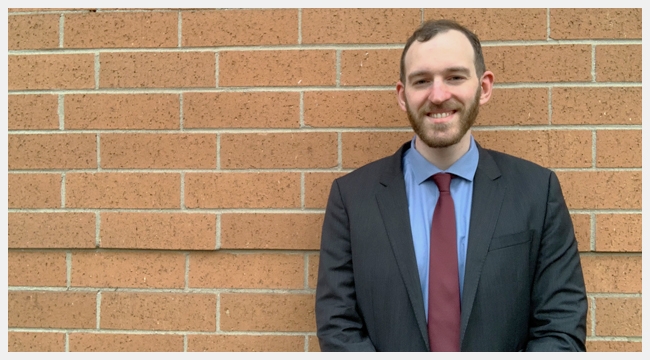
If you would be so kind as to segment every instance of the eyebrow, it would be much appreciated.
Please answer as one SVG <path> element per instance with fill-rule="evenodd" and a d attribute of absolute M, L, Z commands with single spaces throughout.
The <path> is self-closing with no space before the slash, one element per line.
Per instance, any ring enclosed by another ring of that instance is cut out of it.
<path fill-rule="evenodd" d="M 469 69 L 469 68 L 464 67 L 460 66 L 461 67 L 452 67 L 444 69 L 445 74 L 446 73 L 460 73 L 469 76 L 471 73 Z M 425 70 L 420 70 L 422 71 L 417 71 L 412 73 L 407 76 L 408 80 L 411 80 L 416 77 L 428 74 L 430 72 Z"/>

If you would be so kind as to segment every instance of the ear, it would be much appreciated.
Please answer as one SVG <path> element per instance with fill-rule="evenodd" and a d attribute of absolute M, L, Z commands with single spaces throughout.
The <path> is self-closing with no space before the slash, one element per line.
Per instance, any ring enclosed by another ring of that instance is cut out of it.
<path fill-rule="evenodd" d="M 396 87 L 396 91 L 397 101 L 399 106 L 403 111 L 407 111 L 406 105 L 405 92 L 405 88 L 404 84 L 400 81 L 398 81 Z"/>
<path fill-rule="evenodd" d="M 491 97 L 494 80 L 494 74 L 490 71 L 485 71 L 480 80 L 481 91 L 481 95 L 479 100 L 479 104 L 482 105 L 488 102 Z"/>

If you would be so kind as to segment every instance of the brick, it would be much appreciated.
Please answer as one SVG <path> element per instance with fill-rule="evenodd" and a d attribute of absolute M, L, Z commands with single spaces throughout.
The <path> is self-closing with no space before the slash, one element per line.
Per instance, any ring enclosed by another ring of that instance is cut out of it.
<path fill-rule="evenodd" d="M 641 214 L 596 214 L 596 251 L 613 252 L 642 252 L 642 218 Z"/>
<path fill-rule="evenodd" d="M 304 122 L 306 126 L 315 127 L 371 128 L 384 127 L 410 127 L 406 114 L 399 108 L 395 91 L 306 91 L 303 98 L 304 106 Z"/>
<path fill-rule="evenodd" d="M 159 130 L 180 128 L 180 100 L 178 95 L 174 94 L 72 94 L 64 96 L 65 129 L 72 129 L 141 130 L 146 129 Z"/>
<path fill-rule="evenodd" d="M 342 167 L 348 169 L 353 168 L 357 168 L 375 160 L 394 154 L 399 148 L 404 143 L 411 140 L 414 135 L 412 131 L 407 132 L 351 132 L 342 134 Z"/>
<path fill-rule="evenodd" d="M 321 351 L 318 338 L 316 337 L 318 336 L 310 335 L 312 336 L 308 336 L 308 352 L 319 352 Z"/>
<path fill-rule="evenodd" d="M 642 286 L 641 281 L 642 259 L 640 255 L 617 256 L 611 255 L 596 255 L 590 254 L 581 256 L 581 262 L 587 293 L 595 292 L 598 293 L 602 292 L 625 293 L 641 293 Z"/>
<path fill-rule="evenodd" d="M 596 46 L 596 69 L 596 80 L 599 82 L 615 81 L 622 82 L 642 82 L 642 46 L 640 45 L 612 45 Z"/>
<path fill-rule="evenodd" d="M 596 336 L 641 336 L 642 305 L 642 299 L 640 298 L 596 298 Z"/>
<path fill-rule="evenodd" d="M 220 329 L 224 331 L 282 331 L 286 332 L 297 331 L 315 331 L 314 295 L 308 294 L 257 294 L 235 293 L 229 294 L 225 293 L 221 295 L 220 308 Z"/>
<path fill-rule="evenodd" d="M 642 165 L 641 153 L 642 155 L 642 137 L 641 130 L 600 130 L 596 132 L 596 156 L 596 165 L 599 167 L 614 167 L 619 168 L 636 167 L 640 168 Z"/>
<path fill-rule="evenodd" d="M 298 250 L 318 250 L 320 246 L 320 237 L 323 218 L 323 214 L 246 214 L 226 213 L 221 215 L 221 249 L 275 249 Z"/>
<path fill-rule="evenodd" d="M 222 93 L 196 93 L 192 92 L 183 94 L 183 108 L 184 128 L 260 128 L 264 129 L 273 128 L 299 128 L 300 110 L 300 94 L 296 92 L 244 92 Z"/>
<path fill-rule="evenodd" d="M 223 288 L 246 289 L 302 289 L 304 285 L 304 260 L 302 254 L 252 253 L 235 253 L 212 252 L 208 253 L 194 253 L 190 255 L 189 274 L 189 288 Z"/>
<path fill-rule="evenodd" d="M 66 207 L 73 208 L 151 208 L 155 209 L 166 208 L 180 208 L 180 174 L 150 173 L 105 173 L 71 173 L 66 175 Z"/>
<path fill-rule="evenodd" d="M 229 9 L 227 10 L 207 10 L 182 12 L 182 46 L 186 47 L 203 46 L 235 46 L 258 45 L 282 45 L 298 43 L 298 9 Z"/>
<path fill-rule="evenodd" d="M 403 44 L 416 28 L 420 25 L 421 13 L 419 9 L 302 9 L 302 44 L 327 44 L 336 43 L 367 44 L 388 43 Z"/>
<path fill-rule="evenodd" d="M 494 73 L 496 83 L 539 82 L 564 82 L 591 81 L 591 45 L 542 45 L 538 46 L 505 46 L 483 47 L 486 68 Z"/>
<path fill-rule="evenodd" d="M 305 207 L 308 208 L 325 209 L 333 181 L 338 178 L 348 173 L 346 172 L 311 172 L 313 173 L 306 172 L 304 176 Z"/>
<path fill-rule="evenodd" d="M 54 49 L 59 47 L 59 14 L 35 14 L 33 15 L 16 15 L 8 17 L 8 50 L 39 49 Z"/>
<path fill-rule="evenodd" d="M 67 282 L 66 254 L 63 252 L 8 251 L 8 286 L 66 286 Z"/>
<path fill-rule="evenodd" d="M 47 55 L 9 55 L 8 62 L 8 90 L 30 90 L 71 89 L 91 89 L 95 87 L 94 68 L 94 54 L 49 54 Z"/>
<path fill-rule="evenodd" d="M 588 296 L 587 299 L 587 303 L 586 324 L 586 335 L 590 337 L 595 335 L 594 326 L 593 328 L 592 320 L 595 314 L 593 298 Z"/>
<path fill-rule="evenodd" d="M 8 213 L 8 248 L 95 248 L 95 213 L 76 213 L 72 212 L 60 213 Z"/>
<path fill-rule="evenodd" d="M 85 169 L 97 167 L 96 142 L 96 135 L 90 134 L 10 134 L 8 138 L 8 162 L 10 170 L 19 169 Z"/>
<path fill-rule="evenodd" d="M 152 249 L 175 250 L 211 250 L 215 248 L 216 234 L 216 216 L 211 214 L 183 213 L 111 213 L 101 213 L 100 243 L 102 248 Z"/>
<path fill-rule="evenodd" d="M 485 104 L 481 106 L 475 125 L 478 126 L 497 126 L 502 125 L 506 126 L 513 125 L 519 126 L 536 125 L 545 125 L 549 123 L 548 108 L 548 90 L 543 88 L 499 88 L 493 90 L 490 100 Z"/>
<path fill-rule="evenodd" d="M 399 78 L 400 60 L 402 49 L 395 49 L 385 50 L 345 50 L 341 52 L 341 69 L 340 84 L 344 86 L 357 85 L 365 85 L 369 86 L 376 85 L 386 85 L 395 86 Z"/>
<path fill-rule="evenodd" d="M 66 328 L 70 329 L 95 328 L 96 324 L 96 292 L 60 292 L 8 291 L 8 326 L 23 328 Z"/>
<path fill-rule="evenodd" d="M 287 336 L 277 335 L 188 335 L 188 340 L 187 351 L 190 352 L 286 352 L 300 352 L 304 351 L 304 336 L 297 336 L 291 335 Z"/>
<path fill-rule="evenodd" d="M 296 208 L 300 206 L 300 175 L 296 173 L 187 173 L 185 177 L 185 207 L 190 208 Z"/>
<path fill-rule="evenodd" d="M 101 149 L 101 168 L 136 169 L 140 168 L 149 169 L 216 169 L 216 136 L 212 134 L 123 134 L 102 134 L 100 139 Z"/>
<path fill-rule="evenodd" d="M 31 173 L 33 174 L 22 174 L 8 173 L 8 208 L 57 208 L 61 207 L 61 174 Z"/>
<path fill-rule="evenodd" d="M 591 251 L 591 215 L 587 214 L 571 214 L 571 217 L 573 225 L 579 252 L 586 252 Z"/>
<path fill-rule="evenodd" d="M 59 128 L 58 104 L 58 97 L 55 95 L 8 95 L 8 130 L 51 130 Z"/>
<path fill-rule="evenodd" d="M 553 124 L 571 125 L 569 124 L 582 125 L 590 124 L 599 125 L 630 125 L 641 124 L 642 98 L 641 87 L 624 87 L 602 88 L 552 88 L 552 106 L 553 110 L 552 119 Z"/>
<path fill-rule="evenodd" d="M 587 352 L 642 352 L 642 341 L 617 341 L 595 340 L 587 340 L 586 344 L 586 348 Z"/>
<path fill-rule="evenodd" d="M 124 48 L 135 47 L 139 48 L 156 47 L 176 47 L 178 43 L 178 14 L 174 12 L 92 12 L 88 13 L 66 14 L 64 25 L 64 47 L 69 48 Z"/>
<path fill-rule="evenodd" d="M 71 333 L 69 336 L 69 351 L 74 352 L 182 352 L 184 347 L 182 335 L 138 334 L 87 333 Z"/>
<path fill-rule="evenodd" d="M 336 55 L 334 50 L 265 50 L 263 51 L 227 51 L 219 53 L 219 86 L 223 87 L 242 86 L 303 86 L 336 85 Z"/>
<path fill-rule="evenodd" d="M 65 352 L 65 333 L 61 332 L 24 332 L 8 331 L 8 352 Z"/>
<path fill-rule="evenodd" d="M 72 252 L 72 259 L 71 286 L 78 287 L 147 288 L 184 288 L 185 255 L 181 253 L 139 252 Z"/>
<path fill-rule="evenodd" d="M 542 166 L 557 168 L 567 167 L 571 168 L 580 167 L 592 167 L 592 131 L 570 130 L 549 131 L 543 130 L 527 130 L 505 131 L 498 131 L 476 131 L 472 133 L 476 141 L 486 148 L 514 155 L 536 163 Z"/>
<path fill-rule="evenodd" d="M 196 331 L 216 331 L 216 296 L 211 294 L 159 293 L 103 292 L 101 302 L 101 312 L 100 329 L 142 330 Z"/>
<path fill-rule="evenodd" d="M 220 140 L 220 164 L 222 169 L 267 169 L 290 168 L 332 168 L 338 164 L 338 142 L 336 133 L 306 133 L 271 133 L 249 134 L 222 134 Z"/>
<path fill-rule="evenodd" d="M 308 287 L 312 289 L 315 289 L 317 284 L 318 275 L 319 261 L 319 255 L 309 255 L 308 259 L 309 263 L 308 268 L 309 273 L 308 274 Z"/>
<path fill-rule="evenodd" d="M 215 70 L 216 65 L 215 54 L 211 52 L 147 52 L 143 53 L 133 52 L 122 52 L 118 53 L 100 53 L 100 79 L 99 84 L 100 88 L 155 88 L 176 87 L 180 88 L 207 87 L 215 87 L 216 83 Z"/>
<path fill-rule="evenodd" d="M 568 8 L 566 9 L 550 9 L 550 38 L 557 39 L 642 39 L 642 22 L 641 9 L 586 9 Z"/>
<path fill-rule="evenodd" d="M 622 172 L 612 171 L 587 171 L 583 172 L 579 171 L 563 171 L 557 173 L 567 205 L 571 209 L 641 209 L 641 190 L 642 176 L 641 171 L 626 171 Z"/>
<path fill-rule="evenodd" d="M 436 9 L 424 9 L 424 21 L 442 19 L 455 20 L 476 34 L 481 41 L 502 40 L 545 40 L 547 33 L 547 19 L 546 9 L 505 9 L 501 8 L 475 9 L 463 9 L 440 8 Z M 493 25 L 498 23 L 498 27 Z"/>

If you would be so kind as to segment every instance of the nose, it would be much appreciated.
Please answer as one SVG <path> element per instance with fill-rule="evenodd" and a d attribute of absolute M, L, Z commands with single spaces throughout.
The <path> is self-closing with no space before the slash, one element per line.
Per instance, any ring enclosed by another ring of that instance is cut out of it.
<path fill-rule="evenodd" d="M 429 101 L 434 104 L 441 104 L 448 100 L 451 96 L 447 85 L 442 81 L 434 81 L 430 89 Z"/>

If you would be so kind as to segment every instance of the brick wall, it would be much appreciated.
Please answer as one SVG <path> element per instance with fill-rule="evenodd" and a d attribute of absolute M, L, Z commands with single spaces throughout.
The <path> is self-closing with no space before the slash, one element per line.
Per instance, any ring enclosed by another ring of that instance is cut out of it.
<path fill-rule="evenodd" d="M 476 32 L 483 42 L 487 67 L 495 73 L 496 85 L 492 100 L 481 109 L 474 135 L 483 146 L 529 159 L 557 171 L 575 225 L 588 293 L 587 349 L 594 351 L 641 351 L 641 9 L 407 9 L 161 10 L 149 11 L 127 10 L 10 9 L 8 19 L 8 284 L 8 346 L 10 351 L 318 351 L 313 307 L 321 223 L 331 180 L 372 160 L 392 153 L 413 135 L 404 114 L 397 107 L 394 92 L 403 42 L 424 19 L 452 17 Z"/>

